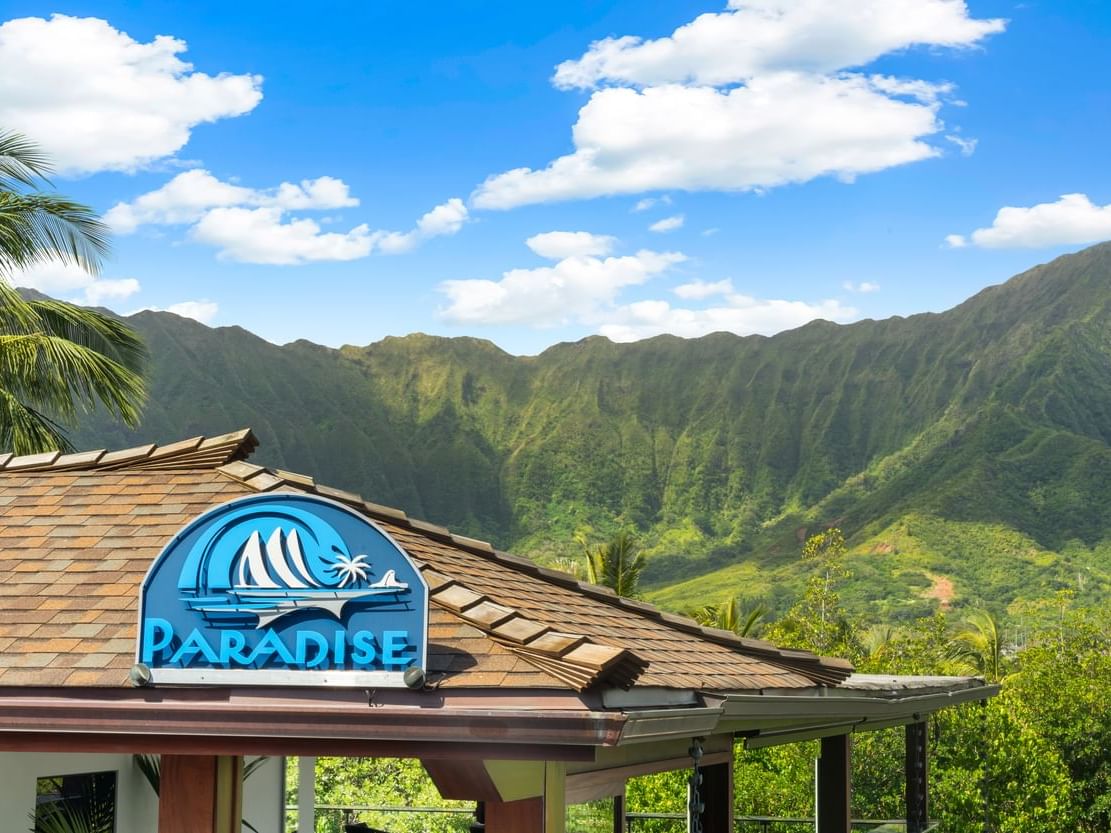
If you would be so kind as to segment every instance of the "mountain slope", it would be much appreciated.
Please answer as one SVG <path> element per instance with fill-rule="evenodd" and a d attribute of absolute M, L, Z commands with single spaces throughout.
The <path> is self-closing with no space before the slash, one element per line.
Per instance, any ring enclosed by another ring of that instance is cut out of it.
<path fill-rule="evenodd" d="M 818 322 L 769 338 L 717 334 L 689 341 L 667 336 L 619 346 L 599 337 L 553 347 L 536 357 L 512 357 L 484 340 L 416 335 L 338 351 L 302 342 L 276 347 L 238 328 L 211 329 L 165 313 L 142 312 L 130 319 L 153 351 L 152 402 L 138 435 L 94 420 L 75 437 L 79 445 L 118 445 L 145 436 L 162 439 L 253 425 L 263 442 L 259 457 L 459 529 L 544 557 L 573 552 L 574 532 L 632 524 L 643 530 L 654 554 L 647 577 L 664 601 L 685 602 L 688 592 L 665 586 L 706 573 L 715 593 L 732 592 L 737 574 L 772 576 L 792 585 L 799 536 L 824 522 L 841 524 L 857 547 L 861 574 L 912 609 L 935 568 L 954 573 L 945 539 L 980 540 L 968 530 L 994 529 L 1021 542 L 997 557 L 1017 565 L 1014 547 L 1051 552 L 1052 567 L 1035 580 L 1037 592 L 1053 590 L 1087 557 L 1100 585 L 1109 565 L 1101 553 L 1111 530 L 1111 245 L 1105 244 L 1037 267 L 944 313 L 840 325 Z M 968 570 L 956 583 L 962 599 L 1002 592 L 998 604 L 1023 593 Z M 892 530 L 911 516 L 931 535 L 904 548 L 918 560 L 892 558 Z M 870 596 L 869 585 L 860 584 L 855 597 Z M 935 523 L 958 525 L 941 535 Z"/>

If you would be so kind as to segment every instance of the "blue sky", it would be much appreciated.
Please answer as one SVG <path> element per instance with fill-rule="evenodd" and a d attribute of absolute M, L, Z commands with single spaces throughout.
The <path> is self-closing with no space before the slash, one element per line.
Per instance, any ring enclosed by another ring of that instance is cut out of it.
<path fill-rule="evenodd" d="M 568 2 L 473 2 L 286 5 L 254 3 L 4 3 L 0 31 L 0 126 L 28 133 L 59 159 L 58 189 L 102 210 L 117 229 L 113 257 L 98 280 L 49 266 L 15 279 L 63 297 L 98 302 L 124 313 L 147 307 L 175 309 L 217 326 L 239 324 L 277 343 L 304 338 L 333 346 L 418 331 L 489 338 L 513 353 L 535 353 L 558 341 L 602 333 L 623 341 L 660 333 L 775 332 L 819 316 L 842 321 L 943 309 L 1034 264 L 1111 236 L 1111 83 L 1111 11 L 1099 0 L 1004 2 L 941 0 L 739 0 L 716 2 Z"/>

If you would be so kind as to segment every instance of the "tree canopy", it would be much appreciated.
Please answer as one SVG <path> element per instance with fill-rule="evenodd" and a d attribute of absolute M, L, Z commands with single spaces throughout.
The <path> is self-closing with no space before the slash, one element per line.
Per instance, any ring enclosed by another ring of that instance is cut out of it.
<path fill-rule="evenodd" d="M 48 183 L 49 163 L 32 143 L 15 133 L 0 133 L 0 449 L 22 454 L 70 448 L 63 425 L 73 423 L 79 414 L 101 408 L 131 426 L 137 425 L 145 394 L 142 370 L 146 351 L 136 334 L 118 319 L 101 312 L 49 299 L 25 299 L 11 284 L 23 270 L 48 261 L 74 265 L 96 275 L 108 250 L 108 229 L 88 207 L 42 190 Z"/>

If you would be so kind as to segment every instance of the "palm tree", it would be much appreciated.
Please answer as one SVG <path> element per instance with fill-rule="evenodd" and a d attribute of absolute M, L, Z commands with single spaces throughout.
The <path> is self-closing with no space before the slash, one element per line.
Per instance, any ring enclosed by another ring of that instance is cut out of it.
<path fill-rule="evenodd" d="M 633 533 L 628 531 L 621 531 L 605 544 L 591 546 L 582 538 L 578 539 L 583 548 L 588 578 L 590 582 L 608 587 L 616 592 L 619 596 L 629 597 L 636 596 L 640 575 L 645 565 L 645 558 Z"/>
<path fill-rule="evenodd" d="M 27 267 L 53 260 L 78 266 L 95 275 L 108 249 L 107 228 L 88 207 L 59 196 L 41 192 L 51 165 L 33 144 L 18 134 L 0 132 L 0 451 L 9 450 L 19 454 L 70 448 L 61 423 L 72 424 L 78 414 L 102 407 L 129 425 L 136 426 L 145 392 L 141 369 L 146 354 L 136 334 L 117 319 L 83 307 L 47 299 L 27 301 L 11 286 L 11 278 Z"/>
<path fill-rule="evenodd" d="M 899 634 L 896 628 L 890 624 L 873 624 L 863 632 L 860 638 L 860 645 L 866 661 L 873 666 L 881 666 L 888 660 Z"/>
<path fill-rule="evenodd" d="M 970 612 L 965 619 L 964 626 L 953 635 L 953 658 L 970 670 L 982 676 L 989 682 L 999 681 L 1001 675 L 1002 653 L 1002 640 L 998 626 L 993 616 L 984 610 Z"/>
<path fill-rule="evenodd" d="M 695 612 L 694 618 L 701 624 L 732 632 L 742 637 L 756 636 L 762 626 L 767 611 L 760 603 L 746 608 L 742 608 L 740 599 L 735 595 L 716 605 L 709 605 Z"/>

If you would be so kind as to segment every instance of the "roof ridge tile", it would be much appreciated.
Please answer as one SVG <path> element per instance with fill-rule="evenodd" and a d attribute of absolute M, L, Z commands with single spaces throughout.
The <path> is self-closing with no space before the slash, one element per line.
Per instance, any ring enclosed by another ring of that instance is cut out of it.
<path fill-rule="evenodd" d="M 0 453 L 0 472 L 30 472 L 100 470 L 167 470 L 216 469 L 246 457 L 259 445 L 250 429 L 243 430 L 209 438 L 200 436 L 164 445 L 149 444 L 109 451 L 101 449 L 63 454 L 58 451 L 16 456 L 11 453 Z"/>
<path fill-rule="evenodd" d="M 433 539 L 446 542 L 467 551 L 543 578 L 564 587 L 577 590 L 594 599 L 622 607 L 686 633 L 695 635 L 750 657 L 754 657 L 802 675 L 819 684 L 837 685 L 851 673 L 852 664 L 842 660 L 834 662 L 809 652 L 778 648 L 768 643 L 739 636 L 729 631 L 703 626 L 691 618 L 666 611 L 641 600 L 621 597 L 611 589 L 586 582 L 571 574 L 538 565 L 521 557 L 498 550 L 488 543 L 453 534 L 445 527 L 410 517 L 401 511 L 366 501 L 359 495 L 319 485 L 305 487 L 291 479 L 287 483 L 349 503 L 375 517 L 408 528 Z M 434 595 L 439 603 L 442 595 L 446 606 L 458 614 L 485 598 L 457 582 Z M 238 477 L 225 466 L 219 470 L 253 487 L 257 479 Z M 627 652 L 634 662 L 644 662 L 631 652 Z M 267 469 L 268 474 L 278 477 L 278 472 Z M 472 594 L 477 598 L 471 599 L 466 594 Z"/>

